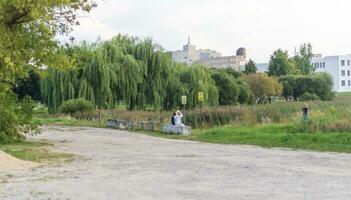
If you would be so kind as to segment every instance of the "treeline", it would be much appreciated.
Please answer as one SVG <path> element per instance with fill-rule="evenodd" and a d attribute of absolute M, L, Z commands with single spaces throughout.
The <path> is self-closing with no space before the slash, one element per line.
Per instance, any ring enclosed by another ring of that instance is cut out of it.
<path fill-rule="evenodd" d="M 272 56 L 268 73 L 256 73 L 256 67 L 254 62 L 250 60 L 245 67 L 244 74 L 230 69 L 212 69 L 196 64 L 190 66 L 174 62 L 169 54 L 151 40 L 118 35 L 111 40 L 89 44 L 85 42 L 78 45 L 66 46 L 60 50 L 67 56 L 72 58 L 75 67 L 67 70 L 60 70 L 54 67 L 49 67 L 46 71 L 46 75 L 41 81 L 41 91 L 43 103 L 47 105 L 50 113 L 57 113 L 63 102 L 73 99 L 84 99 L 91 102 L 94 106 L 103 109 L 111 109 L 121 106 L 126 106 L 130 110 L 166 110 L 177 108 L 181 105 L 181 95 L 188 96 L 187 107 L 191 109 L 198 106 L 197 93 L 201 90 L 205 95 L 204 106 L 229 105 L 263 103 L 270 102 L 272 98 L 282 96 L 287 99 L 300 100 L 298 99 L 311 100 L 319 99 L 328 101 L 333 97 L 331 76 L 324 74 L 311 74 L 312 70 L 304 60 L 308 60 L 306 46 L 302 47 L 301 55 L 290 59 L 285 51 L 278 50 Z M 306 65 L 298 70 L 289 70 L 292 61 Z M 302 75 L 302 69 L 308 69 Z"/>
<path fill-rule="evenodd" d="M 49 67 L 46 72 L 46 76 L 41 81 L 42 98 L 51 113 L 57 112 L 60 105 L 66 100 L 81 98 L 89 101 L 99 108 L 106 109 L 114 108 L 119 105 L 127 105 L 127 109 L 149 109 L 156 110 L 179 107 L 182 94 L 188 97 L 187 105 L 190 109 L 197 106 L 197 93 L 202 90 L 205 94 L 205 105 L 211 106 L 220 105 L 234 105 L 238 103 L 246 104 L 254 102 L 254 96 L 245 81 L 234 72 L 208 69 L 200 65 L 189 66 L 173 62 L 170 55 L 165 52 L 160 46 L 156 45 L 149 39 L 142 40 L 125 36 L 119 35 L 110 40 L 91 44 L 84 43 L 62 49 L 66 55 L 73 58 L 76 67 L 68 70 L 59 70 L 53 67 Z"/>
<path fill-rule="evenodd" d="M 93 106 L 102 109 L 111 109 L 123 106 L 131 110 L 166 110 L 177 108 L 181 105 L 181 95 L 188 96 L 187 107 L 191 109 L 198 107 L 197 94 L 200 90 L 205 93 L 205 106 L 249 104 L 270 102 L 278 97 L 282 96 L 287 100 L 331 100 L 334 96 L 332 90 L 333 82 L 330 75 L 323 73 L 313 73 L 313 68 L 306 63 L 311 57 L 298 55 L 293 58 L 289 58 L 287 53 L 279 50 L 272 55 L 268 73 L 256 73 L 256 64 L 251 60 L 247 63 L 243 72 L 238 72 L 231 69 L 212 69 L 196 64 L 190 66 L 173 62 L 170 55 L 149 39 L 141 39 L 119 35 L 108 41 L 97 42 L 92 44 L 84 42 L 78 45 L 67 45 L 60 50 L 64 56 L 71 58 L 73 68 L 67 69 L 62 69 L 52 66 L 41 72 L 39 87 L 39 75 L 32 70 L 29 74 L 29 78 L 17 80 L 18 85 L 12 89 L 21 98 L 27 95 L 47 105 L 50 113 L 56 113 L 64 102 L 73 99 L 83 99 L 91 102 Z M 306 66 L 290 70 L 284 69 L 293 65 L 298 66 L 299 61 Z M 307 50 L 301 50 L 301 54 Z M 302 74 L 302 69 L 306 70 Z"/>

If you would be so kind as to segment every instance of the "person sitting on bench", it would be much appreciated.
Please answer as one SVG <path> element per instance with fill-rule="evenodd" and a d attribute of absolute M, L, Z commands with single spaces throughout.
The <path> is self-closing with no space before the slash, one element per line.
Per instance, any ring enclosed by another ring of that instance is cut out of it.
<path fill-rule="evenodd" d="M 176 125 L 175 122 L 175 116 L 177 115 L 176 112 L 174 112 L 172 118 L 171 119 L 171 123 L 172 125 Z"/>
<path fill-rule="evenodd" d="M 186 126 L 182 123 L 182 119 L 183 115 L 179 110 L 175 113 L 177 114 L 174 116 L 175 125 L 178 126 Z"/>

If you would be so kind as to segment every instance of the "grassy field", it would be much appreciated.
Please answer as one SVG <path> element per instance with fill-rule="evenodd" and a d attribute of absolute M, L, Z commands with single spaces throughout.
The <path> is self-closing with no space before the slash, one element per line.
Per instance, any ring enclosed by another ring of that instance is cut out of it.
<path fill-rule="evenodd" d="M 312 102 L 308 102 L 310 110 L 309 120 L 303 123 L 301 111 L 304 102 L 279 102 L 271 104 L 250 106 L 217 107 L 204 109 L 203 116 L 201 116 L 198 110 L 187 112 L 187 121 L 194 128 L 191 136 L 166 135 L 159 132 L 148 132 L 149 135 L 174 139 L 179 139 L 199 141 L 212 143 L 231 144 L 239 144 L 256 145 L 264 147 L 279 147 L 323 151 L 346 152 L 351 153 L 351 93 L 338 94 L 335 100 L 328 102 L 318 101 Z M 52 116 L 45 113 L 41 113 L 36 115 L 34 122 L 40 125 L 48 125 L 52 124 L 57 125 L 80 126 L 106 127 L 106 122 L 108 118 L 126 119 L 136 121 L 153 121 L 158 124 L 158 128 L 162 123 L 167 123 L 169 112 L 156 112 L 115 110 L 103 111 L 101 123 L 96 120 L 96 113 L 90 114 L 94 120 L 84 120 L 80 117 L 76 119 L 58 115 Z M 197 128 L 201 120 L 203 119 L 205 128 L 202 134 Z"/>
<path fill-rule="evenodd" d="M 52 145 L 48 143 L 39 142 L 25 141 L 17 141 L 12 143 L 4 144 L 0 144 L 0 150 L 1 150 L 13 156 L 22 160 L 31 161 L 41 163 L 50 163 L 60 161 L 70 161 L 73 159 L 73 155 L 70 154 L 58 153 L 50 151 L 47 149 Z"/>

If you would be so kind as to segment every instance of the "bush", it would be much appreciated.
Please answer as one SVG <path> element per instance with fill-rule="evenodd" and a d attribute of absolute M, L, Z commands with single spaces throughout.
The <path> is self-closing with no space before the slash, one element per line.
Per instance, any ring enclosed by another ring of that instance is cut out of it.
<path fill-rule="evenodd" d="M 313 101 L 321 99 L 319 98 L 320 97 L 315 94 L 306 92 L 304 95 L 302 95 L 300 99 L 303 101 Z"/>
<path fill-rule="evenodd" d="M 279 81 L 283 86 L 283 96 L 287 99 L 290 97 L 294 97 L 295 100 L 301 97 L 307 93 L 317 95 L 321 100 L 326 101 L 332 100 L 335 96 L 335 93 L 332 91 L 333 87 L 333 82 L 332 78 L 329 74 L 325 73 L 316 73 L 316 74 L 301 76 L 292 75 L 280 77 Z"/>
<path fill-rule="evenodd" d="M 24 138 L 23 134 L 34 133 L 38 132 L 37 128 L 31 123 L 33 112 L 34 104 L 32 100 L 28 96 L 23 98 L 20 102 L 17 101 L 16 96 L 12 91 L 6 90 L 0 85 L 0 143 L 8 143 L 14 141 L 20 140 Z"/>
<path fill-rule="evenodd" d="M 59 109 L 61 113 L 70 114 L 74 114 L 78 112 L 89 112 L 93 110 L 93 104 L 90 102 L 84 99 L 73 99 L 71 100 L 65 101 L 60 107 Z"/>

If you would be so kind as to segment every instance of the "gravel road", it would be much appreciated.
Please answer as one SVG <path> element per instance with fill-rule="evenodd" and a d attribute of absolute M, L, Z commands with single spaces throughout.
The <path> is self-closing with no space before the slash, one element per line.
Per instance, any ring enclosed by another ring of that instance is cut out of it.
<path fill-rule="evenodd" d="M 323 153 L 277 149 L 268 149 L 252 146 L 222 145 L 164 139 L 146 136 L 141 134 L 105 129 L 69 127 L 52 127 L 43 129 L 43 133 L 34 139 L 50 141 L 55 144 L 54 150 L 78 155 L 74 162 L 51 166 L 44 166 L 30 170 L 14 171 L 0 174 L 0 199 L 8 199 L 15 200 L 40 199 L 105 200 L 123 199 L 130 200 L 156 200 L 191 199 L 252 200 L 256 199 L 269 200 L 351 200 L 351 154 Z"/>

